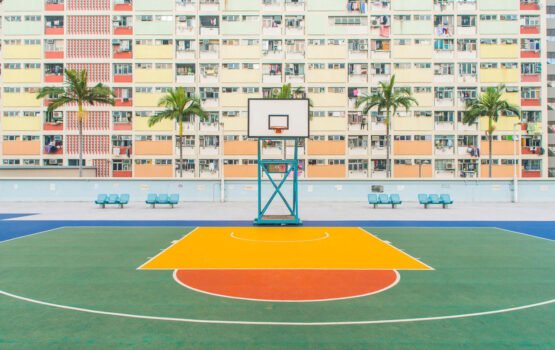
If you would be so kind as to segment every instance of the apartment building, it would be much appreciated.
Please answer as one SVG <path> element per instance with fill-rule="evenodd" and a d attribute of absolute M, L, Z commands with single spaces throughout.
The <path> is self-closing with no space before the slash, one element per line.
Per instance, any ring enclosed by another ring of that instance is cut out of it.
<path fill-rule="evenodd" d="M 548 158 L 549 166 L 549 177 L 555 177 L 555 0 L 548 0 L 546 8 L 547 10 L 547 51 L 548 49 L 547 57 L 548 79 L 547 78 L 548 86 L 548 101 L 547 105 L 548 111 L 548 148 L 549 160 Z"/>
<path fill-rule="evenodd" d="M 503 116 L 497 124 L 493 149 L 493 178 L 512 178 L 516 155 L 518 174 L 524 178 L 544 178 L 554 175 L 554 112 L 544 102 L 555 98 L 547 84 L 546 5 L 534 0 L 124 0 L 0 0 L 1 29 L 0 116 L 0 153 L 3 166 L 74 166 L 78 164 L 78 135 L 75 107 L 68 107 L 51 114 L 46 112 L 47 101 L 34 98 L 39 86 L 62 84 L 64 69 L 87 69 L 92 83 L 101 82 L 113 87 L 117 97 L 115 107 L 97 106 L 90 108 L 85 125 L 84 150 L 87 166 L 95 166 L 100 177 L 176 178 L 183 167 L 185 178 L 256 178 L 256 142 L 247 138 L 247 99 L 270 96 L 272 90 L 286 83 L 302 88 L 313 103 L 311 122 L 312 137 L 301 144 L 303 178 L 355 179 L 386 178 L 385 117 L 375 112 L 366 117 L 354 107 L 357 97 L 374 92 L 378 84 L 395 74 L 398 86 L 410 89 L 420 104 L 408 112 L 398 111 L 392 122 L 392 169 L 394 178 L 476 179 L 488 177 L 489 154 L 485 136 L 486 120 L 470 126 L 461 123 L 465 102 L 491 86 L 506 84 L 506 98 L 523 109 L 522 122 L 513 116 Z M 176 124 L 167 121 L 149 128 L 147 119 L 158 110 L 157 103 L 168 89 L 179 86 L 201 97 L 210 117 L 204 120 L 192 119 L 185 122 L 184 161 L 180 163 Z M 281 157 L 291 146 L 282 142 L 267 142 L 263 148 L 264 157 Z"/>

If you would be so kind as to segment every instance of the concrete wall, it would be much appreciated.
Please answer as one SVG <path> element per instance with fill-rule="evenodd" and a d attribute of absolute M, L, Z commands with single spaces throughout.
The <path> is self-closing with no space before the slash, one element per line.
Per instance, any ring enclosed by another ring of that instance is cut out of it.
<path fill-rule="evenodd" d="M 90 179 L 84 180 L 28 179 L 1 179 L 0 184 L 0 202 L 23 201 L 93 201 L 99 193 L 130 193 L 132 201 L 144 201 L 148 193 L 154 192 L 165 193 L 179 193 L 184 201 L 220 201 L 220 181 L 200 180 L 111 180 Z M 399 193 L 404 201 L 415 202 L 419 193 L 449 193 L 456 202 L 510 202 L 512 197 L 512 182 L 499 180 L 483 181 L 470 180 L 444 181 L 428 180 L 424 181 L 406 180 L 388 181 L 384 180 L 366 181 L 306 180 L 300 182 L 299 190 L 301 201 L 312 201 L 339 202 L 343 201 L 364 202 L 373 185 L 383 185 L 386 193 Z M 520 180 L 520 201 L 525 202 L 555 202 L 555 181 L 541 180 Z M 256 180 L 235 180 L 225 182 L 226 201 L 255 201 L 257 196 Z M 269 192 L 271 185 L 265 182 L 265 192 Z M 287 184 L 284 191 L 290 191 L 291 187 Z"/>

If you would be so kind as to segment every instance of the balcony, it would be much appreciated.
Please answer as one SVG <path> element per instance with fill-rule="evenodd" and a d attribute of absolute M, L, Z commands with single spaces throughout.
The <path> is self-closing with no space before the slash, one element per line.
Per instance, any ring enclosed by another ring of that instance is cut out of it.
<path fill-rule="evenodd" d="M 131 178 L 132 176 L 132 171 L 128 170 L 113 170 L 112 175 L 112 177 L 117 178 Z"/>
<path fill-rule="evenodd" d="M 113 77 L 113 81 L 116 83 L 132 83 L 133 81 L 133 75 L 131 74 L 114 74 Z"/>

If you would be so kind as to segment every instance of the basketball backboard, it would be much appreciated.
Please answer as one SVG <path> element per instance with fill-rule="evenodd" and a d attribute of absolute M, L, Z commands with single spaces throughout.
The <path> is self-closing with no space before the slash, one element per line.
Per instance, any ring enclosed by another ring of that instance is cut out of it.
<path fill-rule="evenodd" d="M 309 137 L 309 99 L 249 99 L 248 104 L 248 137 L 255 138 L 305 138 Z"/>

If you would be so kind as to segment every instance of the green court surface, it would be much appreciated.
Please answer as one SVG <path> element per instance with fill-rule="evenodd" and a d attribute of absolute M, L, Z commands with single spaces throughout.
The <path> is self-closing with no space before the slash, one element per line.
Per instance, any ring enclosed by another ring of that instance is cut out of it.
<path fill-rule="evenodd" d="M 0 349 L 315 349 L 555 349 L 555 242 L 493 228 L 364 228 L 369 232 L 434 268 L 434 271 L 400 271 L 401 279 L 394 287 L 377 294 L 346 300 L 296 303 L 237 300 L 204 294 L 184 287 L 174 281 L 172 271 L 147 271 L 136 269 L 194 228 L 110 227 L 64 228 L 0 243 Z"/>

